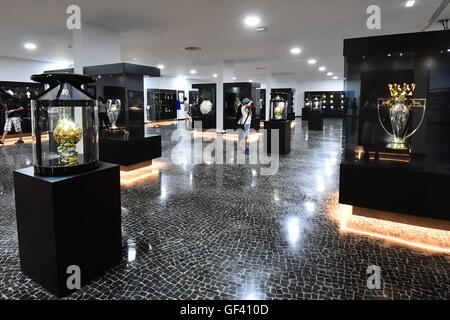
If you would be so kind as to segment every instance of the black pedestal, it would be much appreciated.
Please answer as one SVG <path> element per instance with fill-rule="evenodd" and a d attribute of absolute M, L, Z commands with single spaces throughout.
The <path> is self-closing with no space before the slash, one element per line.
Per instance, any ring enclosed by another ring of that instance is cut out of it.
<path fill-rule="evenodd" d="M 269 154 L 271 153 L 271 130 L 279 130 L 279 154 L 286 154 L 290 153 L 291 145 L 291 121 L 287 120 L 270 120 L 268 121 L 264 121 L 264 129 L 266 129 L 266 136 L 264 137 L 265 145 L 264 143 L 265 148 L 265 152 Z"/>
<path fill-rule="evenodd" d="M 100 160 L 111 163 L 118 164 L 122 166 L 128 166 L 143 162 L 146 162 L 161 157 L 161 135 L 155 134 L 149 134 L 140 138 L 110 137 L 102 137 L 99 144 L 100 156 Z"/>
<path fill-rule="evenodd" d="M 73 274 L 67 274 L 67 267 L 74 265 L 81 269 L 81 287 L 108 269 L 120 263 L 121 259 L 121 222 L 120 177 L 119 166 L 104 163 L 100 163 L 99 169 L 82 174 L 63 177 L 45 177 L 35 176 L 32 167 L 18 170 L 14 172 L 14 178 L 17 224 L 21 268 L 24 273 L 56 296 L 61 297 L 73 292 L 67 286 L 67 278 Z"/>
<path fill-rule="evenodd" d="M 310 112 L 308 118 L 308 128 L 309 130 L 318 131 L 322 131 L 323 129 L 323 113 L 321 112 Z"/>
<path fill-rule="evenodd" d="M 412 159 L 410 163 L 385 161 L 359 160 L 349 158 L 343 160 L 340 167 L 340 203 L 372 209 L 450 221 L 450 198 L 447 193 L 450 188 L 450 167 L 446 161 L 434 165 L 431 161 Z"/>

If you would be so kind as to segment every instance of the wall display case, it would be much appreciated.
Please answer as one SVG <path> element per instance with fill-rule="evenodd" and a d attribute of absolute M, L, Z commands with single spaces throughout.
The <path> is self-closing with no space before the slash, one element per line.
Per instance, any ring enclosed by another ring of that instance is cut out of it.
<path fill-rule="evenodd" d="M 173 119 L 177 118 L 177 90 L 153 89 L 147 89 L 147 103 L 149 108 L 147 108 L 148 117 L 147 118 L 151 121 L 155 121 Z"/>
<path fill-rule="evenodd" d="M 450 54 L 447 50 L 450 46 L 449 31 L 435 31 L 431 32 L 392 35 L 344 40 L 345 70 L 345 89 L 356 93 L 361 108 L 358 116 L 344 118 L 344 153 L 341 165 L 340 184 L 340 202 L 362 208 L 433 218 L 449 220 L 450 202 L 444 192 L 450 188 L 450 149 L 447 144 L 450 139 Z"/>
<path fill-rule="evenodd" d="M 266 89 L 256 89 L 259 91 L 259 95 L 260 99 L 259 98 L 260 114 L 260 121 L 262 121 L 266 120 Z"/>
<path fill-rule="evenodd" d="M 253 101 L 252 112 L 252 117 L 251 128 L 259 131 L 261 118 L 260 115 L 260 84 L 258 83 L 224 83 L 224 129 L 235 129 L 238 120 L 236 117 L 238 111 L 238 107 L 242 105 L 241 101 L 245 98 L 248 98 Z"/>
<path fill-rule="evenodd" d="M 96 99 L 82 89 L 82 85 L 95 82 L 94 78 L 75 74 L 48 73 L 32 76 L 32 80 L 40 83 L 47 84 L 50 88 L 31 101 L 31 108 L 33 128 L 33 161 L 35 172 L 40 175 L 49 176 L 58 176 L 79 173 L 97 168 L 99 159 L 98 152 L 98 124 Z"/>
<path fill-rule="evenodd" d="M 306 91 L 305 94 L 305 107 L 303 111 L 306 114 L 312 110 L 313 104 L 314 99 L 320 97 L 321 101 L 322 110 L 324 114 L 324 117 L 335 118 L 344 117 L 347 113 L 349 108 L 350 102 L 350 97 L 351 93 L 343 91 Z"/>
<path fill-rule="evenodd" d="M 212 84 L 193 84 L 192 87 L 194 89 L 198 89 L 198 111 L 199 111 L 202 123 L 202 127 L 204 130 L 216 128 L 216 83 Z"/>
<path fill-rule="evenodd" d="M 288 120 L 295 120 L 295 94 L 296 90 L 291 88 L 279 88 L 275 89 L 271 89 L 271 98 L 272 99 L 277 96 L 279 96 L 287 103 L 286 108 L 287 116 L 286 114 Z"/>
<path fill-rule="evenodd" d="M 8 92 L 12 93 L 15 98 L 15 103 L 20 106 L 24 107 L 25 111 L 24 109 L 21 113 L 22 124 L 21 122 L 22 133 L 32 133 L 31 122 L 31 99 L 35 98 L 42 93 L 45 89 L 43 84 L 36 83 L 20 82 L 10 82 L 0 81 L 0 87 L 4 92 Z M 4 98 L 8 96 L 3 96 L 3 100 L 0 96 L 0 134 L 2 134 L 4 129 L 5 116 L 5 112 L 6 104 L 8 99 L 4 100 Z M 14 127 L 12 133 L 15 133 Z"/>

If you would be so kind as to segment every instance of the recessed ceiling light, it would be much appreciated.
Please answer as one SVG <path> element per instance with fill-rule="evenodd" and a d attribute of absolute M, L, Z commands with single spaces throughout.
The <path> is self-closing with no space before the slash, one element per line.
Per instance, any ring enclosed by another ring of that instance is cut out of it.
<path fill-rule="evenodd" d="M 213 77 L 216 78 L 218 77 L 218 74 L 213 74 Z"/>
<path fill-rule="evenodd" d="M 196 74 L 198 72 L 195 70 L 190 70 L 191 75 L 192 74 Z"/>
<path fill-rule="evenodd" d="M 446 50 L 448 51 L 446 52 L 450 52 L 450 48 Z"/>
<path fill-rule="evenodd" d="M 259 17 L 255 16 L 247 16 L 246 18 L 245 16 L 244 23 L 248 26 L 254 26 L 258 25 L 261 21 L 261 19 Z"/>
<path fill-rule="evenodd" d="M 26 43 L 24 44 L 24 48 L 26 48 L 28 50 L 35 50 L 37 48 L 36 44 L 32 43 Z"/>
<path fill-rule="evenodd" d="M 162 64 L 161 64 L 157 66 L 157 68 L 162 69 L 163 69 L 166 67 Z"/>
<path fill-rule="evenodd" d="M 253 82 L 252 78 L 251 80 L 250 78 L 249 82 Z"/>
<path fill-rule="evenodd" d="M 317 63 L 317 60 L 313 59 L 309 59 L 307 62 L 309 63 L 307 64 L 313 65 Z"/>
<path fill-rule="evenodd" d="M 238 79 L 235 77 L 233 77 L 234 82 L 236 80 Z"/>
<path fill-rule="evenodd" d="M 334 75 L 333 72 L 329 72 L 328 71 L 327 76 L 333 76 Z"/>
<path fill-rule="evenodd" d="M 415 0 L 408 0 L 405 5 L 405 7 L 413 7 L 415 4 Z"/>
<path fill-rule="evenodd" d="M 290 52 L 292 53 L 290 54 L 296 55 L 300 54 L 302 52 L 301 48 L 295 47 L 293 48 L 291 48 Z"/>
<path fill-rule="evenodd" d="M 333 79 L 336 80 L 339 78 L 336 76 L 334 76 Z"/>
<path fill-rule="evenodd" d="M 324 72 L 322 71 L 326 71 L 326 67 L 324 66 L 322 66 L 318 68 L 318 70 Z"/>

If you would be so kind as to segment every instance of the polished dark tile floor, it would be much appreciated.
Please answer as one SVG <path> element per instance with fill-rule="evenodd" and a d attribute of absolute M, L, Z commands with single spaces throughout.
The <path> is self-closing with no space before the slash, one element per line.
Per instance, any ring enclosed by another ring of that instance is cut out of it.
<path fill-rule="evenodd" d="M 340 120 L 326 120 L 324 132 L 308 132 L 305 124 L 298 120 L 293 133 L 292 151 L 288 156 L 282 156 L 279 173 L 274 176 L 262 176 L 257 165 L 175 165 L 170 163 L 171 148 L 178 142 L 172 142 L 170 136 L 174 126 L 160 127 L 163 138 L 164 155 L 160 162 L 160 175 L 134 186 L 122 188 L 123 245 L 123 263 L 68 298 L 73 299 L 450 299 L 450 255 L 431 253 L 354 234 L 341 234 L 337 222 L 330 217 L 330 208 L 336 208 L 339 173 L 338 168 L 341 150 L 342 128 Z M 13 197 L 12 170 L 30 165 L 31 145 L 0 147 L 0 299 L 54 299 L 51 295 L 20 272 Z M 368 290 L 366 270 L 371 265 L 381 266 L 382 288 L 378 290 Z"/>

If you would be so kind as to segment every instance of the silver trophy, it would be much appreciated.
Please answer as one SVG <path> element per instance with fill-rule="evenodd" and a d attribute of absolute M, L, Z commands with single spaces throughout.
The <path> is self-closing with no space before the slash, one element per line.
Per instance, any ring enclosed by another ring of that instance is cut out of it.
<path fill-rule="evenodd" d="M 391 98 L 379 99 L 378 102 L 378 115 L 381 125 L 386 132 L 392 137 L 392 141 L 387 144 L 386 148 L 396 150 L 409 150 L 410 148 L 406 141 L 409 138 L 419 129 L 424 120 L 426 108 L 426 99 L 412 99 L 410 98 L 413 94 L 416 87 L 415 84 L 410 85 L 406 84 L 400 85 L 395 84 L 391 85 L 390 83 L 389 87 L 391 94 Z M 420 122 L 413 129 L 410 121 L 412 109 L 417 107 L 422 108 L 422 114 Z M 391 130 L 388 129 L 385 124 L 386 122 L 382 114 L 387 116 L 391 125 Z"/>
<path fill-rule="evenodd" d="M 118 99 L 109 99 L 107 102 L 107 114 L 109 119 L 111 123 L 111 129 L 118 129 L 116 123 L 118 119 L 121 109 L 121 101 Z"/>

